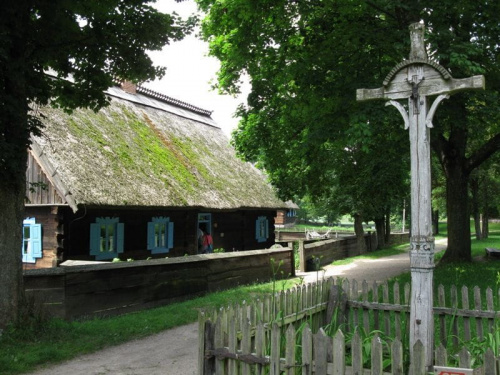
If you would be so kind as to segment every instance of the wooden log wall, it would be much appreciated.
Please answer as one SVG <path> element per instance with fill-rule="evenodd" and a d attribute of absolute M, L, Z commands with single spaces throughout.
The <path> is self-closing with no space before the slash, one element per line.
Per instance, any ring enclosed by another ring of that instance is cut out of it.
<path fill-rule="evenodd" d="M 60 240 L 63 236 L 62 226 L 60 222 L 59 211 L 59 207 L 55 206 L 43 206 L 39 207 L 29 206 L 25 208 L 25 218 L 35 217 L 37 224 L 41 224 L 42 228 L 42 244 L 43 258 L 36 259 L 36 263 L 23 263 L 23 269 L 45 268 L 49 268 L 57 266 L 58 259 L 60 255 L 58 253 L 61 248 Z"/>
<path fill-rule="evenodd" d="M 344 259 L 351 256 L 359 255 L 356 238 L 355 236 L 350 236 L 341 238 L 316 241 L 308 243 L 304 243 L 303 249 L 304 249 L 303 259 L 305 259 L 306 265 L 306 269 L 301 269 L 301 271 L 310 271 L 313 269 L 307 269 L 307 262 L 313 258 L 319 261 L 319 265 L 322 266 L 329 264 L 336 260 Z M 365 233 L 365 239 L 368 251 L 376 248 L 377 241 L 375 232 Z"/>
<path fill-rule="evenodd" d="M 24 272 L 26 293 L 34 297 L 48 309 L 53 315 L 70 320 L 84 317 L 107 316 L 140 310 L 194 297 L 213 291 L 226 289 L 259 281 L 267 281 L 272 277 L 271 258 L 277 263 L 283 261 L 280 269 L 285 272 L 276 275 L 277 279 L 293 273 L 293 250 L 285 248 L 271 250 L 258 250 L 242 252 L 202 255 L 186 257 L 129 262 L 30 270 Z"/>
<path fill-rule="evenodd" d="M 30 151 L 28 154 L 28 160 L 26 174 L 26 180 L 27 184 L 26 189 L 27 204 L 47 204 L 51 205 L 64 204 L 65 202 L 61 197 L 44 172 L 34 158 Z"/>

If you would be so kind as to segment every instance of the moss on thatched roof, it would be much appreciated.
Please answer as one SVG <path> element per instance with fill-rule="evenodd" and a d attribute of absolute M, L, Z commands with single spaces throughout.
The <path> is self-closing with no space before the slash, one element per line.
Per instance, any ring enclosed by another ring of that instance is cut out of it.
<path fill-rule="evenodd" d="M 282 208 L 286 205 L 279 200 L 261 172 L 237 158 L 226 137 L 209 116 L 198 113 L 191 113 L 185 108 L 171 108 L 153 99 L 140 100 L 140 95 L 122 94 L 113 87 L 110 105 L 96 113 L 86 109 L 77 109 L 71 115 L 50 107 L 41 109 L 45 126 L 42 136 L 33 138 L 35 149 L 43 155 L 42 162 L 46 164 L 45 169 L 56 170 L 60 190 L 69 191 L 74 205 L 110 206 L 175 207 L 197 206 L 209 209 L 265 208 Z"/>

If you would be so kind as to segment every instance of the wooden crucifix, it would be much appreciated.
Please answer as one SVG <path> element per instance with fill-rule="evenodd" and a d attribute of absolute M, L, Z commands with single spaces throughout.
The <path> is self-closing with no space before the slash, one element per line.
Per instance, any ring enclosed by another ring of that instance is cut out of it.
<path fill-rule="evenodd" d="M 434 239 L 432 233 L 431 204 L 430 134 L 433 116 L 440 102 L 456 92 L 473 89 L 484 89 L 484 76 L 475 76 L 463 79 L 454 79 L 446 69 L 435 62 L 428 59 L 424 41 L 424 25 L 419 23 L 410 25 L 411 50 L 409 58 L 395 66 L 386 77 L 381 88 L 373 89 L 357 89 L 357 101 L 376 100 L 387 100 L 386 105 L 391 105 L 397 108 L 404 120 L 405 129 L 409 129 L 410 137 L 411 167 L 411 227 L 410 250 L 411 282 L 410 329 L 410 349 L 419 339 L 426 351 L 426 365 L 429 369 L 433 361 L 433 337 L 434 333 L 433 312 L 433 279 L 434 257 Z M 408 110 L 401 104 L 398 99 L 408 99 Z M 429 110 L 427 101 L 429 96 L 436 96 Z"/>

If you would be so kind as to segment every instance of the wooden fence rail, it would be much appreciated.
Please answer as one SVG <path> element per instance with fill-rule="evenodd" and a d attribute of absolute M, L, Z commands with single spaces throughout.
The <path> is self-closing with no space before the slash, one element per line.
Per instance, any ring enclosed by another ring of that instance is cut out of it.
<path fill-rule="evenodd" d="M 362 374 L 356 371 L 360 355 L 357 341 L 364 342 L 377 330 L 376 341 L 382 343 L 384 362 L 391 361 L 391 373 L 399 373 L 399 346 L 407 341 L 410 290 L 408 284 L 402 287 L 396 283 L 390 288 L 386 282 L 380 285 L 329 278 L 316 283 L 300 285 L 253 302 L 200 313 L 199 374 L 238 374 L 240 370 L 242 374 L 323 374 L 340 374 L 344 365 L 336 365 L 343 362 L 339 353 L 348 352 L 353 373 Z M 462 286 L 460 297 L 454 285 L 447 293 L 440 285 L 434 309 L 437 335 L 436 340 L 440 345 L 436 352 L 436 365 L 443 365 L 447 356 L 445 348 L 451 344 L 456 348 L 460 342 L 467 342 L 474 336 L 480 341 L 489 333 L 494 334 L 499 328 L 496 320 L 500 315 L 498 310 L 499 299 L 489 287 L 483 299 L 479 288 L 469 289 Z M 496 370 L 497 365 L 489 363 L 487 354 L 482 371 L 486 374 L 495 374 L 490 367 Z M 378 354 L 373 358 L 378 346 L 371 343 L 371 366 L 378 366 Z M 346 336 L 351 338 L 348 345 L 340 345 Z M 281 343 L 281 351 L 270 349 Z M 472 310 L 469 305 L 469 298 L 474 301 Z M 304 357 L 314 352 L 314 359 Z M 459 359 L 465 368 L 465 360 Z M 290 343 L 283 348 L 284 341 Z M 335 334 L 334 339 L 327 337 Z M 341 338 L 338 329 L 343 333 Z M 364 344 L 359 348 L 367 348 Z M 372 373 L 378 373 L 372 368 Z M 301 333 L 300 340 L 297 332 Z"/>

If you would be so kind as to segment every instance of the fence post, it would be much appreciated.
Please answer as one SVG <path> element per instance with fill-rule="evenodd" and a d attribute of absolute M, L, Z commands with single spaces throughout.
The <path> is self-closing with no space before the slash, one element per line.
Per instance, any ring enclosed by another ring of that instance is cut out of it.
<path fill-rule="evenodd" d="M 326 320 L 325 324 L 331 324 L 335 314 L 336 318 L 337 327 L 345 323 L 346 310 L 347 306 L 347 297 L 340 285 L 332 284 L 330 288 L 328 301 L 327 306 Z"/>
<path fill-rule="evenodd" d="M 198 351 L 198 375 L 204 375 L 204 367 L 205 347 L 205 324 L 206 316 L 205 311 L 201 310 L 200 309 L 198 317 Z"/>
<path fill-rule="evenodd" d="M 204 324 L 204 343 L 202 346 L 200 342 L 200 352 L 203 346 L 203 375 L 209 375 L 214 374 L 215 368 L 215 356 L 207 356 L 206 352 L 214 349 L 214 335 L 215 329 L 214 331 L 215 326 L 208 318 Z"/>
<path fill-rule="evenodd" d="M 409 349 L 413 351 L 413 355 L 411 355 L 410 374 L 415 375 L 424 375 L 427 373 L 426 362 L 426 349 L 420 340 L 417 341 L 412 348 Z"/>
<path fill-rule="evenodd" d="M 299 240 L 298 250 L 299 254 L 299 266 L 300 272 L 305 272 L 306 270 L 306 262 L 304 246 L 304 240 Z"/>

